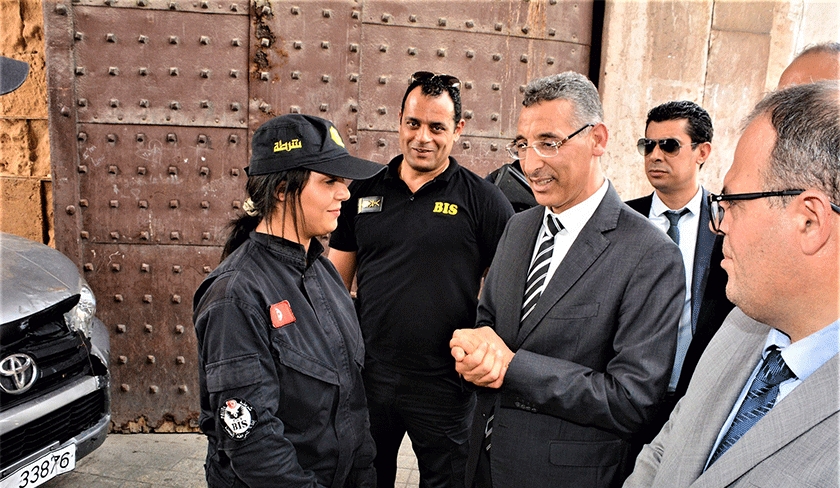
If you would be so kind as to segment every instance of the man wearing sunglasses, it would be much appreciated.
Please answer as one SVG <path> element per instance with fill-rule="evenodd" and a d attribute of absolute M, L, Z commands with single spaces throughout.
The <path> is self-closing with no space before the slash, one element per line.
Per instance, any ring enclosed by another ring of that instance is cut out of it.
<path fill-rule="evenodd" d="M 503 229 L 514 210 L 499 189 L 457 163 L 450 153 L 465 124 L 461 116 L 460 81 L 453 76 L 422 71 L 414 74 L 404 95 L 399 116 L 399 140 L 402 154 L 391 160 L 386 171 L 369 180 L 355 182 L 350 186 L 351 198 L 343 203 L 338 227 L 331 237 L 329 255 L 349 289 L 357 278 L 357 307 L 366 347 L 364 378 L 370 412 L 371 432 L 377 447 L 376 467 L 379 488 L 394 487 L 399 446 L 407 431 L 418 459 L 422 487 L 463 487 L 469 430 L 475 394 L 458 379 L 448 345 L 454 329 L 474 325 L 481 278 L 490 264 Z"/>
<path fill-rule="evenodd" d="M 634 471 L 624 487 L 670 487 L 837 486 L 840 445 L 840 333 L 840 166 L 840 82 L 821 82 L 796 86 L 769 94 L 751 113 L 737 146 L 731 167 L 725 176 L 722 195 L 709 195 L 713 229 L 724 236 L 722 265 L 728 274 L 727 295 L 736 306 L 705 350 L 686 393 L 659 434 L 639 455 Z"/>
<path fill-rule="evenodd" d="M 644 158 L 644 166 L 647 178 L 656 191 L 650 195 L 626 202 L 632 208 L 647 217 L 680 247 L 686 276 L 686 296 L 680 316 L 676 354 L 667 393 L 657 418 L 638 439 L 638 446 L 651 441 L 664 424 L 677 401 L 685 392 L 692 374 L 703 351 L 733 306 L 726 297 L 725 292 L 727 277 L 720 265 L 722 258 L 722 237 L 714 234 L 709 227 L 710 215 L 707 190 L 699 184 L 699 171 L 710 155 L 713 130 L 711 118 L 704 108 L 690 101 L 670 101 L 648 111 L 644 138 L 638 141 L 639 152 Z"/>
<path fill-rule="evenodd" d="M 624 205 L 601 169 L 600 156 L 604 153 L 608 135 L 597 90 L 584 75 L 568 72 L 532 81 L 527 85 L 514 141 L 510 145 L 511 156 L 518 158 L 540 205 L 515 215 L 509 222 L 487 276 L 478 308 L 477 328 L 456 331 L 450 344 L 459 374 L 479 387 L 467 475 L 468 487 L 585 488 L 619 485 L 631 469 L 630 440 L 650 421 L 666 390 L 675 349 L 678 320 L 683 301 L 685 279 L 678 247 L 645 218 Z"/>

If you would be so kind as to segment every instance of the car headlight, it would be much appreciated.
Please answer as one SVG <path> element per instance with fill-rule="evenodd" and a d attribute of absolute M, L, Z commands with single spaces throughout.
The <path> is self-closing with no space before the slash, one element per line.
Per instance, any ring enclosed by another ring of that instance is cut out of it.
<path fill-rule="evenodd" d="M 69 326 L 73 329 L 79 331 L 89 338 L 91 337 L 93 320 L 96 312 L 96 300 L 90 288 L 86 283 L 82 283 L 80 291 L 80 299 L 77 305 L 64 315 Z"/>

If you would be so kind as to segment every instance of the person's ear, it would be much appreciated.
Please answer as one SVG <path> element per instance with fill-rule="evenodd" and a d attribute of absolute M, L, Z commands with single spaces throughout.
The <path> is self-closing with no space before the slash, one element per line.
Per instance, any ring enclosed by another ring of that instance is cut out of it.
<path fill-rule="evenodd" d="M 600 157 L 606 152 L 606 146 L 609 136 L 606 126 L 602 123 L 598 123 L 591 129 L 590 136 L 591 140 L 594 142 L 593 151 L 593 156 Z"/>
<path fill-rule="evenodd" d="M 832 233 L 837 231 L 837 217 L 832 210 L 830 201 L 824 193 L 816 190 L 807 190 L 795 199 L 790 210 L 794 212 L 794 220 L 799 239 L 802 252 L 807 255 L 814 255 L 831 242 Z"/>
<path fill-rule="evenodd" d="M 699 166 L 705 163 L 708 159 L 712 149 L 712 145 L 708 142 L 705 142 L 698 144 L 697 149 L 699 150 L 697 164 Z"/>
<path fill-rule="evenodd" d="M 459 139 L 462 132 L 463 128 L 465 125 L 465 120 L 462 118 L 456 125 L 454 129 L 454 140 L 456 141 Z"/>

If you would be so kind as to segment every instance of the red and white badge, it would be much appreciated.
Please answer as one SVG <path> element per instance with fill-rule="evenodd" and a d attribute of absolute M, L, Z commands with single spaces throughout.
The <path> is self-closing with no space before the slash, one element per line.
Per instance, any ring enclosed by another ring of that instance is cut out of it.
<path fill-rule="evenodd" d="M 274 328 L 280 328 L 284 326 L 295 322 L 296 320 L 291 308 L 290 303 L 286 300 L 273 304 L 270 308 L 270 312 L 272 323 Z"/>

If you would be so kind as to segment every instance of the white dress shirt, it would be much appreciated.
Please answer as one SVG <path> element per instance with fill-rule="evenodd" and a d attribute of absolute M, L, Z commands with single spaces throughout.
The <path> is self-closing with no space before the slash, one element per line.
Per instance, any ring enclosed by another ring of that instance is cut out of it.
<path fill-rule="evenodd" d="M 539 231 L 537 243 L 532 253 L 531 264 L 535 259 L 540 241 L 539 237 L 545 232 L 546 215 L 553 214 L 564 227 L 554 236 L 554 247 L 546 278 L 542 286 L 543 291 L 583 228 L 594 213 L 606 194 L 609 184 L 606 178 L 601 187 L 585 200 L 558 214 L 551 212 L 550 208 L 546 207 L 542 225 Z"/>
<path fill-rule="evenodd" d="M 693 271 L 695 252 L 698 234 L 699 219 L 702 196 L 702 189 L 698 188 L 697 192 L 685 207 L 677 209 L 671 209 L 665 205 L 654 191 L 650 212 L 647 218 L 667 234 L 670 224 L 664 213 L 669 210 L 680 212 L 684 208 L 689 210 L 679 221 L 677 225 L 680 237 L 679 246 L 682 255 L 686 280 L 686 293 L 678 330 L 677 346 L 674 364 L 668 387 L 668 392 L 674 392 L 678 383 L 683 363 L 693 336 L 691 320 L 692 315 L 691 306 Z"/>

